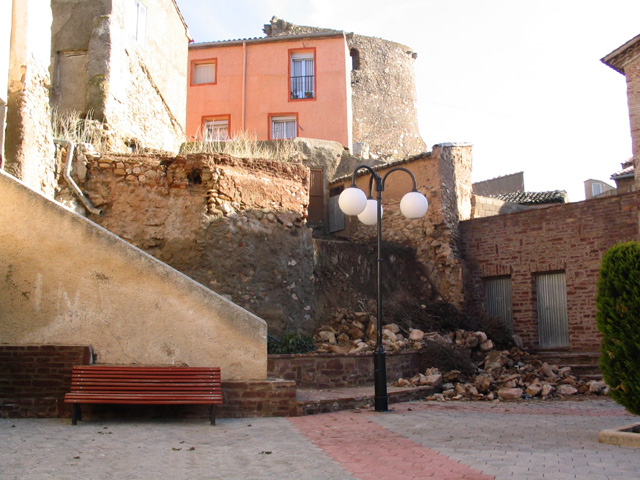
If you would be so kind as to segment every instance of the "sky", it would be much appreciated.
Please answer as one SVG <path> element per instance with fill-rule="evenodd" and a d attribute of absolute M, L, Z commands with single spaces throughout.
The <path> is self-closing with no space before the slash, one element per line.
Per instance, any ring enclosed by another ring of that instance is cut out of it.
<path fill-rule="evenodd" d="M 597 179 L 616 186 L 610 178 L 632 154 L 625 77 L 602 63 L 600 59 L 640 33 L 640 0 L 272 0 L 176 0 L 195 42 L 263 37 L 262 27 L 274 16 L 295 24 L 336 29 L 398 42 L 419 53 L 415 64 L 420 132 L 429 149 L 436 143 L 463 142 L 473 144 L 473 182 L 523 171 L 526 191 L 567 190 L 570 202 L 584 200 L 584 180 Z"/>

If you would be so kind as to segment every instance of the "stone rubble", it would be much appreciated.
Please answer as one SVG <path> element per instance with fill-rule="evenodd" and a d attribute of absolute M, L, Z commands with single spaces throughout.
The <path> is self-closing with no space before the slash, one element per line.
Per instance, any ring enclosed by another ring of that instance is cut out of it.
<path fill-rule="evenodd" d="M 454 400 L 485 400 L 492 401 L 539 398 L 544 399 L 557 397 L 561 398 L 578 395 L 607 395 L 609 389 L 603 380 L 584 380 L 571 373 L 571 367 L 554 365 L 533 358 L 530 354 L 518 347 L 514 347 L 509 350 L 496 350 L 494 344 L 484 331 L 475 332 L 460 330 L 452 332 L 424 332 L 415 328 L 403 333 L 397 324 L 387 324 L 383 326 L 382 343 L 386 352 L 395 352 L 424 349 L 426 342 L 433 342 L 452 349 L 468 351 L 477 369 L 474 374 L 464 374 L 458 370 L 443 372 L 433 367 L 410 378 L 399 378 L 392 386 L 401 387 L 431 386 L 441 391 L 426 399 L 439 401 Z M 349 312 L 342 310 L 326 325 L 321 326 L 314 336 L 317 353 L 355 354 L 374 351 L 377 339 L 376 316 L 363 312 Z"/>

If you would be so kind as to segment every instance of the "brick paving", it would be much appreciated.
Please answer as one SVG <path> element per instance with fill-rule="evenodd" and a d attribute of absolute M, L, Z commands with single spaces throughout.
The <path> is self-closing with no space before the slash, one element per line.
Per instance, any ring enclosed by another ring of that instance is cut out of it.
<path fill-rule="evenodd" d="M 385 478 L 395 480 L 412 479 L 491 480 L 534 479 L 627 480 L 640 478 L 640 450 L 598 443 L 597 436 L 600 430 L 639 421 L 609 399 L 574 401 L 506 403 L 452 402 L 410 402 L 391 405 L 394 412 L 348 411 L 292 418 L 219 419 L 217 426 L 211 428 L 206 420 L 87 420 L 72 428 L 69 419 L 0 419 L 0 478 L 27 480 L 62 479 L 261 479 L 330 480 Z"/>

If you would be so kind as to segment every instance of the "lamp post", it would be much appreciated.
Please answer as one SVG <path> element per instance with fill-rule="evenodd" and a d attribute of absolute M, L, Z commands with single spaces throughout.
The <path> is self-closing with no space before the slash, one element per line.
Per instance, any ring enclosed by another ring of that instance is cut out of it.
<path fill-rule="evenodd" d="M 367 225 L 377 225 L 377 340 L 374 355 L 374 367 L 375 411 L 383 412 L 388 410 L 388 400 L 386 376 L 386 363 L 385 352 L 382 342 L 382 257 L 381 253 L 382 237 L 381 219 L 382 215 L 382 194 L 387 176 L 396 171 L 403 171 L 411 176 L 413 183 L 413 190 L 404 195 L 400 203 L 400 210 L 407 219 L 415 219 L 423 217 L 426 213 L 428 208 L 428 201 L 417 189 L 416 179 L 409 169 L 401 167 L 392 168 L 382 177 L 369 166 L 360 164 L 353 172 L 352 185 L 344 190 L 340 195 L 339 202 L 340 209 L 347 215 L 357 215 L 361 222 Z M 356 177 L 359 170 L 366 170 L 370 171 L 369 188 L 369 196 L 356 186 Z M 376 196 L 375 200 L 371 197 L 373 183 L 375 183 Z"/>

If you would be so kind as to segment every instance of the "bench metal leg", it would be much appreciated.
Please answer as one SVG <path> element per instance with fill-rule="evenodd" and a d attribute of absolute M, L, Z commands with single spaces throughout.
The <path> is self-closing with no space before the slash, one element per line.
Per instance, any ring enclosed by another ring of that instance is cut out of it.
<path fill-rule="evenodd" d="M 82 415 L 80 405 L 79 403 L 73 403 L 72 424 L 73 425 L 77 425 L 77 421 L 82 419 Z"/>
<path fill-rule="evenodd" d="M 215 405 L 213 405 L 211 406 L 210 417 L 210 421 L 211 425 L 215 425 L 216 416 L 215 413 Z"/>

